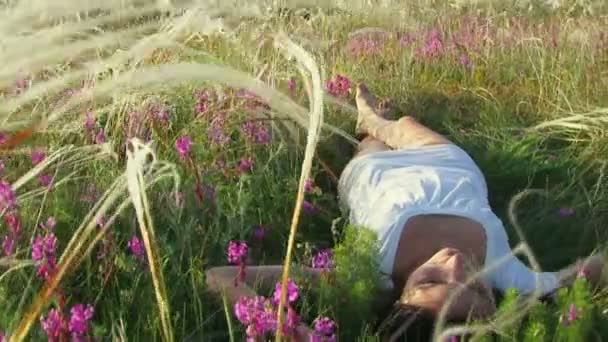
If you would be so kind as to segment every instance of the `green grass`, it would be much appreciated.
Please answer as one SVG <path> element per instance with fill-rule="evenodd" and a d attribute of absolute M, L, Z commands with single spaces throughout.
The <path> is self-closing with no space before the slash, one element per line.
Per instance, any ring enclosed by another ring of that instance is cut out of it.
<path fill-rule="evenodd" d="M 608 237 L 607 182 L 605 177 L 608 105 L 608 35 L 606 17 L 575 12 L 522 12 L 487 8 L 481 12 L 443 8 L 431 11 L 413 10 L 405 16 L 363 13 L 322 15 L 310 24 L 301 18 L 244 19 L 232 35 L 191 36 L 186 45 L 209 56 L 164 49 L 148 59 L 148 64 L 174 60 L 220 63 L 256 76 L 263 69 L 262 81 L 288 95 L 287 80 L 295 76 L 298 89 L 290 96 L 306 108 L 308 104 L 295 64 L 287 62 L 272 46 L 272 40 L 260 45 L 263 38 L 282 29 L 313 55 L 328 80 L 337 72 L 367 83 L 377 95 L 394 99 L 401 115 L 411 115 L 451 138 L 471 154 L 487 176 L 492 206 L 504 221 L 514 245 L 518 242 L 506 212 L 511 198 L 527 188 L 546 190 L 546 195 L 533 195 L 524 199 L 517 209 L 518 220 L 543 268 L 556 270 L 602 246 Z M 175 204 L 172 181 L 161 181 L 148 191 L 161 268 L 165 278 L 174 338 L 179 341 L 225 341 L 229 339 L 224 303 L 206 290 L 204 271 L 210 267 L 226 264 L 225 248 L 232 239 L 250 240 L 253 264 L 277 264 L 283 261 L 303 155 L 305 131 L 285 120 L 272 119 L 273 139 L 269 146 L 249 143 L 239 126 L 252 114 L 240 100 L 230 100 L 198 117 L 195 112 L 195 89 L 220 85 L 202 81 L 162 87 L 153 92 L 123 94 L 130 103 L 119 110 L 103 108 L 105 102 L 92 102 L 78 108 L 71 132 L 60 131 L 60 123 L 36 137 L 32 144 L 54 150 L 61 146 L 93 144 L 82 132 L 84 109 L 92 107 L 117 157 L 50 168 L 61 177 L 76 171 L 67 182 L 44 193 L 18 200 L 23 229 L 16 255 L 18 261 L 30 260 L 35 227 L 51 215 L 57 219 L 57 250 L 62 251 L 93 205 L 80 200 L 90 183 L 105 191 L 125 169 L 125 131 L 131 110 L 147 110 L 141 106 L 146 95 L 159 96 L 171 109 L 171 124 L 150 126 L 157 158 L 175 163 L 184 196 L 183 208 Z M 104 258 L 97 258 L 100 246 L 60 283 L 66 310 L 76 303 L 92 303 L 95 309 L 93 334 L 97 337 L 135 341 L 162 340 L 163 333 L 149 267 L 128 253 L 127 242 L 134 234 L 141 237 L 134 209 L 128 208 L 119 215 L 102 240 L 110 246 Z M 340 243 L 340 232 L 332 233 L 332 222 L 341 216 L 335 197 L 335 186 L 323 163 L 337 175 L 348 160 L 351 147 L 343 138 L 324 130 L 312 171 L 319 191 L 306 197 L 320 209 L 316 214 L 305 214 L 298 228 L 295 263 L 310 263 L 311 252 Z M 17 269 L 0 266 L 0 330 L 11 331 L 43 285 L 32 265 Z M 474 46 L 460 47 L 459 53 L 445 53 L 436 59 L 418 60 L 414 52 L 419 45 L 399 46 L 395 33 L 436 27 L 448 37 L 458 33 L 466 16 L 472 16 L 477 29 L 487 28 L 487 41 L 481 41 L 482 34 L 473 38 Z M 350 32 L 367 27 L 379 27 L 389 32 L 386 45 L 377 52 L 354 56 L 345 50 Z M 353 100 L 349 94 L 343 106 L 325 103 L 325 122 L 352 133 L 354 125 Z M 207 135 L 212 114 L 222 110 L 230 110 L 225 129 L 233 141 L 223 147 L 212 144 Z M 16 152 L 5 158 L 4 180 L 14 181 L 32 167 L 28 157 Z M 240 176 L 226 175 L 215 166 L 220 157 L 231 171 L 242 156 L 255 159 L 252 170 Z M 196 171 L 176 154 L 175 140 L 186 133 L 193 138 L 192 155 Z M 309 322 L 320 312 L 338 312 L 338 304 L 312 300 L 303 304 Z M 198 179 L 216 189 L 214 200 L 198 201 L 194 190 Z M 580 127 L 573 128 L 558 124 L 537 130 L 536 125 L 564 118 L 575 118 Z M 371 327 L 339 325 L 343 338 L 353 338 Z M 601 317 L 608 308 L 608 297 L 600 293 L 593 300 Z M 262 241 L 253 242 L 252 233 L 259 224 L 270 228 Z M 44 340 L 44 334 L 37 319 L 27 340 Z M 458 62 L 461 54 L 468 54 L 472 64 L 469 69 Z M 18 192 L 40 189 L 35 178 Z M 558 215 L 559 207 L 574 207 L 573 216 Z M 233 318 L 232 323 L 239 340 L 244 331 Z M 43 313 L 61 304 L 56 295 Z M 51 107 L 51 99 L 43 99 L 38 105 Z M 369 329 L 361 338 L 374 339 Z M 512 41 L 500 36 L 513 33 Z M 234 93 L 223 86 L 230 98 Z"/>

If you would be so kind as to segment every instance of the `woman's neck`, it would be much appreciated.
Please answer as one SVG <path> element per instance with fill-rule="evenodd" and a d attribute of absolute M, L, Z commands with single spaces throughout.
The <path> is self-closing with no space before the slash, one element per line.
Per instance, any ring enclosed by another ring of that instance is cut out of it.
<path fill-rule="evenodd" d="M 392 276 L 396 289 L 401 289 L 413 271 L 429 259 L 438 251 L 444 248 L 455 248 L 470 258 L 473 265 L 484 266 L 486 250 L 486 237 L 484 228 L 477 222 L 467 218 L 448 215 L 420 215 L 411 218 L 405 225 L 401 235 L 395 258 Z"/>

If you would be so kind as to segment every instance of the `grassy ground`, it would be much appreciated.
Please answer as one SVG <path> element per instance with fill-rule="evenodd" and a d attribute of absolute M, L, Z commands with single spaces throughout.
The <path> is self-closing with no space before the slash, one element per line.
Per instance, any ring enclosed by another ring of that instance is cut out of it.
<path fill-rule="evenodd" d="M 299 44 L 312 53 L 328 80 L 340 73 L 354 82 L 363 79 L 376 94 L 394 99 L 401 115 L 412 115 L 451 138 L 471 154 L 486 174 L 493 207 L 508 227 L 514 245 L 518 242 L 507 216 L 509 201 L 521 191 L 532 187 L 546 192 L 525 197 L 516 208 L 518 221 L 542 266 L 550 270 L 561 267 L 601 246 L 606 239 L 608 184 L 605 178 L 608 105 L 608 20 L 598 12 L 591 16 L 580 11 L 455 10 L 447 9 L 412 9 L 411 13 L 351 13 L 313 14 L 312 22 L 300 16 L 243 19 L 229 35 L 191 35 L 182 53 L 160 48 L 148 57 L 147 63 L 184 60 L 225 64 L 255 76 L 307 107 L 304 85 L 293 63 L 289 63 L 273 48 L 270 33 L 283 29 Z M 6 156 L 3 178 L 12 183 L 33 166 L 28 147 L 52 152 L 63 146 L 95 146 L 101 128 L 116 158 L 69 162 L 70 153 L 61 156 L 65 162 L 52 164 L 42 173 L 55 175 L 54 185 L 47 189 L 35 178 L 19 190 L 18 211 L 22 230 L 15 249 L 0 265 L 0 330 L 12 331 L 45 282 L 37 273 L 37 265 L 30 263 L 35 236 L 49 234 L 37 226 L 51 216 L 56 219 L 56 257 L 60 255 L 96 200 L 125 170 L 124 148 L 127 137 L 153 138 L 157 158 L 174 163 L 181 182 L 177 198 L 171 181 L 161 181 L 148 191 L 161 269 L 164 275 L 173 332 L 176 340 L 226 341 L 229 337 L 223 303 L 206 291 L 204 272 L 209 267 L 226 264 L 226 246 L 230 240 L 241 239 L 250 243 L 249 263 L 280 264 L 283 259 L 303 155 L 304 131 L 283 118 L 268 119 L 264 104 L 243 96 L 234 89 L 207 82 L 184 82 L 175 87 L 160 87 L 154 92 L 126 94 L 119 108 L 94 101 L 79 108 L 78 117 L 36 136 L 33 143 Z M 82 264 L 69 272 L 42 312 L 45 318 L 52 307 L 66 312 L 76 303 L 90 303 L 94 308 L 92 335 L 101 338 L 122 338 L 131 341 L 162 339 L 161 327 L 150 266 L 127 246 L 134 236 L 141 238 L 134 209 L 128 208 L 114 220 Z M 297 237 L 296 262 L 308 264 L 314 251 L 333 246 L 340 234 L 332 234 L 332 222 L 340 217 L 332 174 L 338 175 L 353 148 L 340 136 L 324 130 L 313 167 L 316 190 L 306 198 L 315 208 L 304 212 Z M 351 133 L 354 127 L 351 92 L 325 104 L 326 122 Z M 188 158 L 180 158 L 175 140 L 187 135 L 193 140 Z M 37 319 L 27 340 L 42 340 L 46 337 Z M 84 114 L 90 109 L 96 127 L 86 131 Z M 248 136 L 247 129 L 270 133 L 270 140 Z M 207 99 L 199 93 L 204 88 L 224 95 Z M 361 328 L 341 326 L 341 333 L 358 334 Z M 599 295 L 596 302 L 607 310 L 606 296 Z M 8 221 L 0 232 L 10 237 Z M 258 227 L 264 227 L 264 237 L 255 237 Z M 244 332 L 232 319 L 238 337 Z M 47 98 L 38 105 L 52 107 Z M 314 316 L 316 308 L 313 303 L 308 310 Z M 197 198 L 197 187 L 204 189 Z"/>

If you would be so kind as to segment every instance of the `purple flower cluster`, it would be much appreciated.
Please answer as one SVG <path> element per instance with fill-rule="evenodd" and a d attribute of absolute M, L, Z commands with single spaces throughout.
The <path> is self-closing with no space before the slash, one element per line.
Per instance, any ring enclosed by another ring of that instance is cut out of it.
<path fill-rule="evenodd" d="M 315 333 L 312 338 L 312 342 L 335 342 L 336 340 L 335 329 L 336 331 L 336 325 L 334 321 L 327 317 L 321 316 L 317 317 L 313 323 Z"/>
<path fill-rule="evenodd" d="M 346 50 L 349 55 L 357 57 L 373 55 L 379 53 L 384 47 L 387 40 L 387 35 L 383 33 L 379 33 L 363 33 L 357 34 L 348 41 L 346 46 Z"/>
<path fill-rule="evenodd" d="M 287 283 L 287 300 L 290 304 L 294 302 L 298 299 L 299 295 L 299 288 L 296 284 L 296 283 L 289 279 Z M 281 284 L 280 282 L 275 285 L 275 289 L 273 293 L 273 303 L 277 304 L 278 305 L 280 299 L 281 293 Z"/>
<path fill-rule="evenodd" d="M 132 237 L 127 244 L 128 247 L 131 252 L 136 258 L 140 260 L 144 260 L 145 258 L 145 247 L 142 241 L 135 235 Z"/>
<path fill-rule="evenodd" d="M 61 313 L 55 309 L 51 309 L 46 316 L 41 316 L 40 321 L 43 330 L 46 334 L 49 342 L 59 341 L 65 329 L 65 323 Z"/>
<path fill-rule="evenodd" d="M 148 110 L 153 120 L 161 125 L 165 125 L 169 123 L 171 119 L 171 111 L 170 107 L 166 104 L 162 102 L 158 101 L 153 101 L 148 104 Z"/>
<path fill-rule="evenodd" d="M 209 108 L 209 105 L 214 94 L 209 89 L 205 88 L 201 89 L 196 90 L 195 94 L 196 100 L 195 109 L 196 113 L 201 114 L 203 114 L 207 112 Z"/>
<path fill-rule="evenodd" d="M 227 254 L 228 258 L 228 262 L 232 264 L 237 264 L 239 268 L 238 276 L 234 279 L 234 287 L 238 286 L 240 282 L 244 281 L 246 274 L 246 259 L 248 250 L 248 246 L 246 241 L 235 241 L 233 240 L 229 242 L 228 247 Z"/>
<path fill-rule="evenodd" d="M 574 208 L 565 206 L 560 208 L 559 207 L 558 213 L 559 215 L 564 217 L 569 216 L 571 216 L 575 214 L 575 212 Z"/>
<path fill-rule="evenodd" d="M 281 291 L 281 283 L 276 283 L 272 301 L 262 296 L 250 297 L 241 297 L 234 306 L 235 315 L 240 322 L 247 327 L 246 332 L 249 340 L 254 340 L 255 338 L 264 337 L 270 333 L 275 333 L 277 328 L 277 306 Z M 282 328 L 282 332 L 287 335 L 292 335 L 300 322 L 300 317 L 291 305 L 298 299 L 298 286 L 292 281 L 288 279 L 287 300 L 288 304 L 287 311 L 287 319 Z"/>
<path fill-rule="evenodd" d="M 312 260 L 312 267 L 316 269 L 321 269 L 328 270 L 334 268 L 333 251 L 329 249 L 325 249 L 327 250 L 323 250 L 319 251 L 316 255 L 315 254 Z"/>
<path fill-rule="evenodd" d="M 85 136 L 89 136 L 96 144 L 103 144 L 106 140 L 105 132 L 103 128 L 99 126 L 92 112 L 88 111 L 85 116 L 85 121 L 84 125 L 85 131 Z"/>
<path fill-rule="evenodd" d="M 290 92 L 295 92 L 297 84 L 295 78 L 290 78 L 287 83 L 287 86 Z"/>
<path fill-rule="evenodd" d="M 214 114 L 207 131 L 208 136 L 212 143 L 222 146 L 230 143 L 232 139 L 230 135 L 225 130 L 226 123 L 227 117 L 227 112 L 223 111 Z"/>
<path fill-rule="evenodd" d="M 16 210 L 14 210 L 4 215 L 4 221 L 7 225 L 9 229 L 9 233 L 2 238 L 2 249 L 5 256 L 12 256 L 15 251 L 15 247 L 16 243 L 20 237 L 21 233 L 21 221 Z"/>
<path fill-rule="evenodd" d="M 259 241 L 263 240 L 266 234 L 267 229 L 268 228 L 262 225 L 258 225 L 254 230 L 253 235 L 254 239 Z"/>
<path fill-rule="evenodd" d="M 302 204 L 303 205 L 303 209 L 308 215 L 313 214 L 317 212 L 317 210 L 316 206 L 307 200 L 304 200 Z"/>
<path fill-rule="evenodd" d="M 326 87 L 327 92 L 331 95 L 337 97 L 343 97 L 347 95 L 351 89 L 352 85 L 349 78 L 341 74 L 337 74 L 331 79 L 327 82 Z"/>
<path fill-rule="evenodd" d="M 12 210 L 16 208 L 16 197 L 15 193 L 12 188 L 12 185 L 8 182 L 4 180 L 0 180 L 0 211 L 8 210 Z"/>
<path fill-rule="evenodd" d="M 56 266 L 56 261 L 55 256 L 57 239 L 54 233 L 47 231 L 45 235 L 37 235 L 32 244 L 32 260 L 35 261 L 38 266 L 37 275 L 43 279 L 49 279 L 55 270 Z"/>
<path fill-rule="evenodd" d="M 260 296 L 254 297 L 241 297 L 234 307 L 235 315 L 242 324 L 247 327 L 246 332 L 248 340 L 253 340 L 256 338 L 262 337 L 269 333 L 276 331 L 277 319 L 276 309 L 270 301 L 264 297 Z"/>
<path fill-rule="evenodd" d="M 16 94 L 20 94 L 29 88 L 32 84 L 32 79 L 33 79 L 32 75 L 22 73 L 22 74 L 19 75 L 15 81 L 15 90 Z"/>
<path fill-rule="evenodd" d="M 51 309 L 46 316 L 41 316 L 40 320 L 41 326 L 47 337 L 49 342 L 64 340 L 63 338 L 68 331 L 71 335 L 71 340 L 77 342 L 82 341 L 86 341 L 86 336 L 89 332 L 90 328 L 90 321 L 92 320 L 94 313 L 94 309 L 92 305 L 76 304 L 71 309 L 69 318 L 66 322 L 66 319 L 60 311 L 56 309 Z"/>
<path fill-rule="evenodd" d="M 306 179 L 304 182 L 304 189 L 305 193 L 312 193 L 314 189 L 314 181 L 310 179 Z"/>
<path fill-rule="evenodd" d="M 239 175 L 247 172 L 251 170 L 253 166 L 254 162 L 254 160 L 250 157 L 243 157 L 237 162 L 236 169 Z"/>
<path fill-rule="evenodd" d="M 580 316 L 581 312 L 576 306 L 573 302 L 569 307 L 567 312 L 565 316 L 563 315 L 560 316 L 560 320 L 564 326 L 568 326 L 578 319 L 579 315 Z"/>
<path fill-rule="evenodd" d="M 303 202 L 303 208 L 304 212 L 308 214 L 312 214 L 316 213 L 318 209 L 313 203 L 308 200 L 305 199 Z M 315 190 L 315 186 L 314 181 L 310 179 L 306 179 L 304 182 L 304 190 L 305 194 L 312 194 Z"/>
<path fill-rule="evenodd" d="M 40 228 L 41 228 L 48 231 L 52 231 L 56 225 L 57 224 L 56 219 L 52 216 L 48 218 L 47 219 L 45 222 L 40 223 Z"/>
<path fill-rule="evenodd" d="M 175 143 L 175 147 L 180 157 L 180 158 L 184 159 L 188 157 L 189 156 L 192 143 L 191 137 L 189 135 L 185 135 L 178 138 Z"/>
<path fill-rule="evenodd" d="M 248 246 L 246 241 L 237 241 L 231 240 L 228 245 L 228 262 L 232 264 L 239 264 L 245 261 L 246 256 L 248 251 Z"/>
<path fill-rule="evenodd" d="M 419 58 L 426 59 L 434 59 L 439 57 L 443 55 L 444 51 L 444 47 L 443 36 L 442 32 L 438 28 L 434 28 L 427 32 L 424 45 L 420 47 L 416 50 L 416 54 Z"/>
<path fill-rule="evenodd" d="M 89 328 L 89 321 L 93 318 L 94 310 L 91 304 L 86 305 L 80 304 L 76 304 L 71 308 L 70 313 L 70 319 L 68 325 L 68 330 L 71 332 L 73 340 L 78 340 L 82 339 L 84 335 L 88 332 Z"/>
<path fill-rule="evenodd" d="M 37 150 L 33 150 L 30 155 L 31 160 L 33 165 L 36 165 L 40 163 L 45 160 L 47 156 L 45 152 Z M 45 187 L 49 187 L 51 186 L 53 182 L 53 178 L 50 174 L 46 173 L 39 175 L 39 181 L 41 185 Z"/>
<path fill-rule="evenodd" d="M 269 143 L 271 139 L 271 135 L 270 131 L 269 126 L 262 121 L 249 120 L 242 124 L 241 128 L 250 142 L 264 145 Z"/>

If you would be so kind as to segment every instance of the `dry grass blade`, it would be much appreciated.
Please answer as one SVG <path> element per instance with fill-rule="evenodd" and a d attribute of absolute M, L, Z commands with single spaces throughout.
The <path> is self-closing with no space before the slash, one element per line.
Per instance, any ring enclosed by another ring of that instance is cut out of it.
<path fill-rule="evenodd" d="M 141 201 L 146 199 L 138 196 L 137 200 L 124 200 L 128 190 L 128 171 L 116 180 L 89 212 L 81 225 L 73 234 L 58 262 L 56 272 L 45 284 L 19 321 L 11 335 L 9 341 L 23 341 L 27 336 L 34 322 L 38 320 L 42 310 L 56 291 L 63 278 L 71 271 L 75 269 L 86 256 L 91 252 L 93 247 L 103 236 L 103 230 L 97 229 L 98 218 L 107 216 L 111 217 L 105 224 L 110 225 L 115 217 L 127 207 L 130 202 L 141 204 Z M 130 170 L 138 171 L 143 173 L 142 169 L 145 165 L 148 172 L 135 187 L 142 191 L 159 180 L 168 176 L 172 176 L 177 179 L 176 184 L 180 183 L 172 165 L 158 162 L 152 157 L 152 163 L 145 163 L 148 157 L 154 156 L 149 148 L 142 148 L 132 153 L 130 161 Z M 74 149 L 66 147 L 51 155 L 47 159 L 18 180 L 13 186 L 17 189 L 37 174 L 51 162 L 68 153 L 75 153 Z M 83 158 L 90 158 L 90 147 L 80 148 Z M 164 332 L 171 340 L 170 324 Z M 163 300 L 163 309 L 166 301 L 166 295 Z M 112 210 L 113 215 L 105 215 Z"/>

